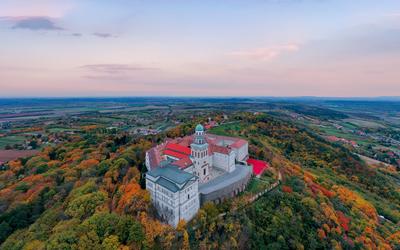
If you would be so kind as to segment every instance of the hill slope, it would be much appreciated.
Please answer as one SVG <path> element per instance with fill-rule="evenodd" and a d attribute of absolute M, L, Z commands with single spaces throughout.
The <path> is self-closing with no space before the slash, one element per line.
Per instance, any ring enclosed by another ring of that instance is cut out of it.
<path fill-rule="evenodd" d="M 397 173 L 383 173 L 368 166 L 346 149 L 329 143 L 310 132 L 270 116 L 242 113 L 235 116 L 235 126 L 218 127 L 214 132 L 244 137 L 251 143 L 250 152 L 253 156 L 270 161 L 273 168 L 282 171 L 284 179 L 280 187 L 248 206 L 241 206 L 245 201 L 245 194 L 217 207 L 207 203 L 189 225 L 180 224 L 176 230 L 159 222 L 149 200 L 149 195 L 143 188 L 142 180 L 144 152 L 154 144 L 161 141 L 166 136 L 181 136 L 193 130 L 193 124 L 187 124 L 170 130 L 168 134 L 132 139 L 125 135 L 111 135 L 97 129 L 87 131 L 79 135 L 73 135 L 68 138 L 69 142 L 54 148 L 47 148 L 34 157 L 9 162 L 4 170 L 0 170 L 0 235 L 1 249 L 123 249 L 158 248 L 174 249 L 179 248 L 207 249 L 236 248 L 300 249 L 365 248 L 399 248 L 400 199 Z M 229 212 L 224 219 L 216 216 L 221 212 Z M 387 220 L 380 219 L 379 215 L 383 215 Z"/>

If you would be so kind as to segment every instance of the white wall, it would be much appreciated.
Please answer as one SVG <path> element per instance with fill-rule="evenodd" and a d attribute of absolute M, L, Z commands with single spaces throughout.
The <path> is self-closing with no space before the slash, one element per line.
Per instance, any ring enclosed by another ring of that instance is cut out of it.
<path fill-rule="evenodd" d="M 215 167 L 228 172 L 232 172 L 235 168 L 235 154 L 233 150 L 229 155 L 224 154 L 216 152 L 214 152 L 212 159 L 212 165 Z"/>
<path fill-rule="evenodd" d="M 168 222 L 170 224 L 174 226 L 178 224 L 180 219 L 184 219 L 185 221 L 189 221 L 197 214 L 200 205 L 198 189 L 198 180 L 197 180 L 183 189 L 175 193 L 157 184 L 148 178 L 146 178 L 146 188 L 150 193 L 152 202 L 156 207 L 167 208 L 171 211 L 173 215 Z"/>
<path fill-rule="evenodd" d="M 238 148 L 234 148 L 234 150 L 236 154 L 236 160 L 239 161 L 243 161 L 248 155 L 248 143 L 245 144 L 241 147 L 237 149 Z"/>
<path fill-rule="evenodd" d="M 145 157 L 145 164 L 148 171 L 150 171 L 151 170 L 150 165 L 149 155 L 147 151 Z"/>
<path fill-rule="evenodd" d="M 200 204 L 199 200 L 198 185 L 198 181 L 197 181 L 192 184 L 184 189 L 180 191 L 180 219 L 184 219 L 187 222 L 191 220 L 197 213 L 199 209 Z"/>

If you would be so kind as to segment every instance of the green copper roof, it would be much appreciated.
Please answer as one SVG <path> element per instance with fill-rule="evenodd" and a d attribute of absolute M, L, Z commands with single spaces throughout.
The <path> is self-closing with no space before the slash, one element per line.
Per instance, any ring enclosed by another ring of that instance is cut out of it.
<path fill-rule="evenodd" d="M 167 165 L 163 167 L 159 167 L 146 173 L 146 175 L 153 176 L 151 177 L 157 178 L 156 183 L 171 191 L 175 193 L 176 192 L 184 188 L 189 183 L 191 183 L 197 179 L 197 177 L 192 174 L 189 173 L 181 170 L 174 166 L 168 165 Z"/>
<path fill-rule="evenodd" d="M 172 182 L 166 179 L 161 177 L 162 178 L 159 178 L 156 182 L 157 184 L 162 186 L 171 191 L 175 193 L 176 192 L 179 190 L 178 186 Z"/>
<path fill-rule="evenodd" d="M 158 167 L 155 169 L 148 172 L 146 173 L 149 175 L 154 177 L 158 177 L 160 176 L 180 185 L 183 184 L 193 178 L 195 176 L 192 174 L 179 169 L 174 166 L 169 165 L 162 167 Z"/>
<path fill-rule="evenodd" d="M 198 124 L 195 129 L 195 131 L 204 131 L 204 129 L 202 125 L 200 124 Z"/>

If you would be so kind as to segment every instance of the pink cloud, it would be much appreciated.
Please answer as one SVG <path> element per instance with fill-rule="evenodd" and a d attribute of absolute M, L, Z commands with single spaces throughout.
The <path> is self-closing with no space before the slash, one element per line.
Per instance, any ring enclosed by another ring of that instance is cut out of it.
<path fill-rule="evenodd" d="M 279 56 L 284 53 L 294 52 L 300 49 L 298 44 L 290 43 L 291 44 L 286 44 L 268 47 L 257 48 L 249 50 L 237 51 L 228 54 L 231 56 L 234 56 L 248 59 L 252 60 L 267 61 L 271 60 Z"/>

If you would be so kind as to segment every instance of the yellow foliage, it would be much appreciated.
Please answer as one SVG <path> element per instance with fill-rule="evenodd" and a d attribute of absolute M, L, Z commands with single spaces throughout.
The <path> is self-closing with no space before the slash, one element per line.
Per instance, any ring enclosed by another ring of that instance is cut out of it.
<path fill-rule="evenodd" d="M 354 192 L 342 186 L 334 186 L 333 189 L 335 190 L 339 197 L 341 201 L 347 205 L 360 211 L 366 218 L 367 219 L 371 220 L 375 223 L 379 222 L 378 221 L 378 218 L 377 213 L 375 207 L 360 196 Z"/>
<path fill-rule="evenodd" d="M 157 236 L 160 236 L 164 234 L 172 228 L 169 225 L 163 224 L 157 220 L 156 220 L 149 218 L 145 212 L 141 212 L 139 218 L 141 224 L 143 225 L 145 233 L 145 238 L 148 246 L 150 249 L 154 245 L 154 241 Z"/>
<path fill-rule="evenodd" d="M 325 203 L 321 203 L 321 207 L 324 214 L 326 218 L 327 218 L 333 222 L 336 224 L 334 225 L 340 225 L 340 224 L 336 215 L 334 209 Z"/>
<path fill-rule="evenodd" d="M 177 231 L 183 232 L 186 228 L 186 221 L 182 219 L 180 220 L 179 220 L 178 224 L 176 230 L 177 228 Z"/>
<path fill-rule="evenodd" d="M 183 233 L 183 239 L 182 250 L 189 250 L 190 248 L 189 240 L 189 236 L 186 230 L 184 230 Z"/>
<path fill-rule="evenodd" d="M 29 242 L 23 247 L 23 250 L 41 250 L 45 249 L 45 246 L 43 242 L 38 240 L 33 240 Z"/>

